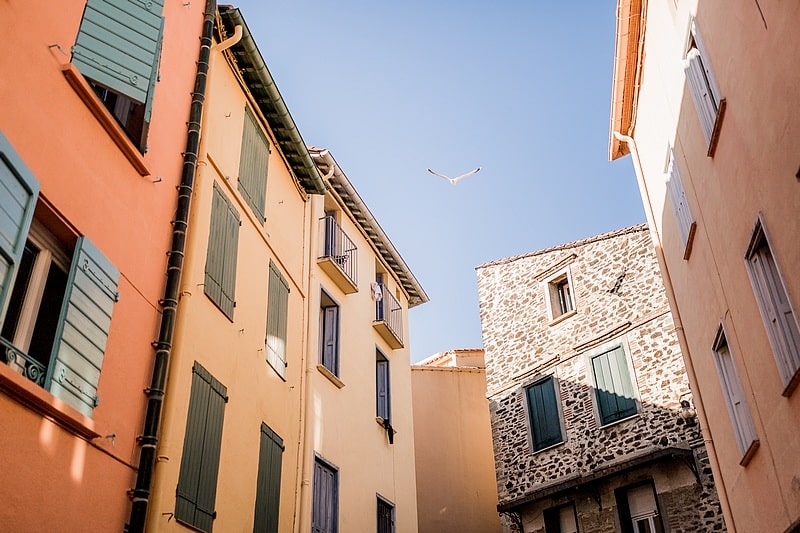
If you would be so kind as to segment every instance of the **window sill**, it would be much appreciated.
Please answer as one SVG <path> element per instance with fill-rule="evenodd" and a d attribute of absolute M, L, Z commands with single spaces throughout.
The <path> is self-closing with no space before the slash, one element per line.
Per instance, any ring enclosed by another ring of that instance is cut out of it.
<path fill-rule="evenodd" d="M 552 319 L 548 324 L 548 326 L 553 326 L 560 323 L 565 320 L 577 314 L 577 309 L 573 309 L 573 310 L 558 316 Z"/>
<path fill-rule="evenodd" d="M 105 106 L 96 95 L 84 77 L 70 62 L 62 67 L 62 72 L 69 84 L 95 117 L 130 163 L 141 176 L 147 176 L 151 173 L 142 155 L 134 145 Z"/>
<path fill-rule="evenodd" d="M 684 249 L 683 258 L 684 260 L 688 260 L 690 256 L 692 250 L 694 237 L 696 232 L 697 225 L 696 222 L 692 222 L 689 228 L 688 236 L 687 237 L 687 241 Z"/>
<path fill-rule="evenodd" d="M 344 382 L 343 382 L 326 367 L 324 365 L 318 364 L 316 369 L 325 376 L 329 380 L 338 388 L 341 389 L 346 386 Z"/>
<path fill-rule="evenodd" d="M 641 413 L 638 412 L 634 414 L 611 422 L 609 422 L 606 424 L 602 425 L 602 422 L 598 421 L 601 425 L 598 426 L 599 428 L 604 430 L 612 427 L 624 422 L 629 421 L 640 416 Z"/>
<path fill-rule="evenodd" d="M 754 456 L 760 445 L 760 441 L 758 439 L 754 439 L 750 444 L 739 462 L 740 466 L 745 467 L 747 466 Z"/>
<path fill-rule="evenodd" d="M 535 449 L 531 447 L 531 453 L 532 455 L 536 455 L 544 452 L 552 450 L 565 444 L 567 440 L 563 440 L 559 442 L 540 449 Z"/>
<path fill-rule="evenodd" d="M 710 138 L 707 154 L 708 157 L 713 157 L 717 145 L 722 124 L 726 109 L 726 99 L 724 98 L 719 101 L 717 114 Z"/>
<path fill-rule="evenodd" d="M 783 397 L 791 397 L 792 393 L 797 389 L 798 385 L 800 385 L 800 368 L 798 368 L 782 392 Z"/>
<path fill-rule="evenodd" d="M 85 416 L 61 400 L 53 396 L 47 391 L 20 374 L 10 367 L 4 364 L 0 364 L 0 390 L 19 403 L 34 412 L 50 420 L 67 431 L 88 440 L 101 436 L 95 429 L 93 420 Z"/>

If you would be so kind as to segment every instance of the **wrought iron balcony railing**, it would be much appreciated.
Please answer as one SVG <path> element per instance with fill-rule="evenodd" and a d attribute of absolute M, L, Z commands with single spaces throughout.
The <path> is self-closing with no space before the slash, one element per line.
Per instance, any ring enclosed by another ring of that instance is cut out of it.
<path fill-rule="evenodd" d="M 47 367 L 20 350 L 4 338 L 0 337 L 0 348 L 2 352 L 0 360 L 4 363 L 19 371 L 23 375 L 40 386 L 44 387 L 47 371 Z"/>
<path fill-rule="evenodd" d="M 388 292 L 386 287 L 383 283 L 379 283 L 381 294 L 381 299 L 376 302 L 376 309 L 375 320 L 373 324 L 375 328 L 384 338 L 391 347 L 395 349 L 404 347 L 403 338 L 403 313 L 401 305 L 393 295 Z"/>
<path fill-rule="evenodd" d="M 321 267 L 329 274 L 345 293 L 352 293 L 357 291 L 357 266 L 358 261 L 357 248 L 353 242 L 343 231 L 331 214 L 321 219 L 323 235 L 321 255 L 318 260 Z"/>

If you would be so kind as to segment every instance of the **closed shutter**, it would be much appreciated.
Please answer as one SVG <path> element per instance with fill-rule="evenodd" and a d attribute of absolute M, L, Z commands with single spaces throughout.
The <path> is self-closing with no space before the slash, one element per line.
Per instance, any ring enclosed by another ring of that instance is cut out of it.
<path fill-rule="evenodd" d="M 196 361 L 193 368 L 191 392 L 183 450 L 176 496 L 175 518 L 191 525 L 203 531 L 210 531 L 216 514 L 214 509 L 219 465 L 225 402 L 227 402 L 227 389 Z"/>
<path fill-rule="evenodd" d="M 637 411 L 634 393 L 628 370 L 625 352 L 621 346 L 615 349 L 593 358 L 592 362 L 596 386 L 596 396 L 602 424 L 607 424 L 635 414 Z"/>
<path fill-rule="evenodd" d="M 720 331 L 714 349 L 716 365 L 721 378 L 722 386 L 737 443 L 740 452 L 743 456 L 754 439 L 758 438 L 753 424 L 748 405 L 746 401 L 739 376 L 725 337 L 724 332 Z"/>
<path fill-rule="evenodd" d="M 233 320 L 233 312 L 235 305 L 235 289 L 240 219 L 238 212 L 219 186 L 215 182 L 213 194 L 210 230 L 206 264 L 204 289 L 205 293 L 223 312 L 229 319 Z"/>
<path fill-rule="evenodd" d="M 259 219 L 264 222 L 266 186 L 269 152 L 269 143 L 252 111 L 247 107 L 245 113 L 240 160 L 240 165 L 238 189 Z"/>
<path fill-rule="evenodd" d="M 88 0 L 78 35 L 72 50 L 72 62 L 83 75 L 139 103 L 146 103 L 153 93 L 152 88 L 157 77 L 159 53 L 163 23 L 162 14 L 164 0 Z"/>
<path fill-rule="evenodd" d="M 86 237 L 82 236 L 78 239 L 70 268 L 66 289 L 51 354 L 51 362 L 47 380 L 50 392 L 87 416 L 91 416 L 94 408 L 98 404 L 97 388 L 107 342 L 113 308 L 118 298 L 118 285 L 120 273 Z"/>
<path fill-rule="evenodd" d="M 689 208 L 679 171 L 672 150 L 670 150 L 667 183 L 667 187 L 670 200 L 677 223 L 682 243 L 685 248 L 687 244 L 690 236 L 691 227 L 694 221 Z"/>
<path fill-rule="evenodd" d="M 552 377 L 527 388 L 527 395 L 534 449 L 539 450 L 558 443 L 562 441 L 558 403 L 555 392 L 555 383 Z"/>
<path fill-rule="evenodd" d="M 338 359 L 337 355 L 338 345 L 338 312 L 339 310 L 337 306 L 332 306 L 323 308 L 323 343 L 322 364 L 329 370 L 336 375 L 338 375 Z"/>
<path fill-rule="evenodd" d="M 338 518 L 337 485 L 336 472 L 318 460 L 315 462 L 313 496 L 312 525 L 312 533 L 336 533 L 338 529 Z"/>
<path fill-rule="evenodd" d="M 257 489 L 254 528 L 254 533 L 278 533 L 282 454 L 284 450 L 283 440 L 264 423 L 261 423 L 261 432 L 259 462 L 257 478 Z"/>
<path fill-rule="evenodd" d="M 17 269 L 26 241 L 39 191 L 39 183 L 15 151 L 5 136 L 0 131 L 0 325 L 3 322 Z"/>
<path fill-rule="evenodd" d="M 705 78 L 703 63 L 699 52 L 695 47 L 689 51 L 684 69 L 686 73 L 688 85 L 691 93 L 706 141 L 710 142 L 716 116 L 716 105 Z"/>
<path fill-rule="evenodd" d="M 287 325 L 288 317 L 288 300 L 289 288 L 287 282 L 274 264 L 270 261 L 269 274 L 269 282 L 268 294 L 266 343 L 267 361 L 281 376 L 285 377 L 287 363 L 286 362 Z"/>
<path fill-rule="evenodd" d="M 395 529 L 394 519 L 395 511 L 394 506 L 380 497 L 377 497 L 377 533 L 394 533 Z"/>
<path fill-rule="evenodd" d="M 384 359 L 382 360 L 376 360 L 376 388 L 377 410 L 377 415 L 387 421 L 390 421 L 390 392 L 389 369 L 389 361 Z"/>

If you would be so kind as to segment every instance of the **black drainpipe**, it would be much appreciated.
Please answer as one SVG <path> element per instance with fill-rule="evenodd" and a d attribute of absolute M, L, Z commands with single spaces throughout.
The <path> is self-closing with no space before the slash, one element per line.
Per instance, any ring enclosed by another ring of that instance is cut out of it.
<path fill-rule="evenodd" d="M 205 10 L 197 70 L 188 124 L 188 131 L 181 182 L 178 188 L 178 202 L 173 226 L 172 245 L 169 253 L 164 298 L 159 302 L 162 308 L 159 337 L 153 345 L 155 349 L 155 360 L 150 388 L 145 389 L 148 400 L 147 408 L 142 435 L 138 438 L 141 449 L 136 484 L 132 494 L 132 506 L 127 532 L 140 533 L 144 531 L 155 463 L 161 412 L 173 338 L 184 255 L 189 212 L 197 161 L 201 122 L 216 9 L 216 0 L 207 0 Z"/>

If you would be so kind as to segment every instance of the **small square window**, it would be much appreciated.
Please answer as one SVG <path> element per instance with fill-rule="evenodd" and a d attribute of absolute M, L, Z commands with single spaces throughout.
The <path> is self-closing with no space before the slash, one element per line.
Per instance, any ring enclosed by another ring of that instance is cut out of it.
<path fill-rule="evenodd" d="M 546 280 L 546 298 L 549 317 L 551 321 L 557 321 L 561 319 L 566 318 L 576 311 L 571 271 L 567 268 L 558 272 L 553 276 Z"/>

